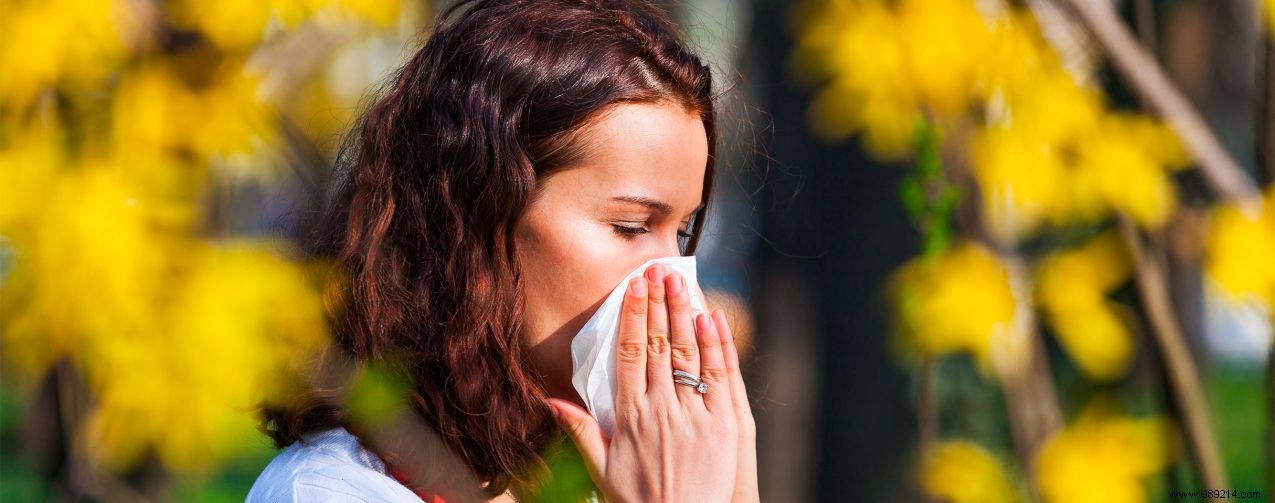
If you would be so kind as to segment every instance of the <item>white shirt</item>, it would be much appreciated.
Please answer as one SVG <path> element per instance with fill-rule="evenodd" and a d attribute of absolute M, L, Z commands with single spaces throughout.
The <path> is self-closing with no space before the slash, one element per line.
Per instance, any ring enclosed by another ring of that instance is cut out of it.
<path fill-rule="evenodd" d="M 357 438 L 342 427 L 307 434 L 278 454 L 257 478 L 246 499 L 246 503 L 315 502 L 404 502 L 421 503 L 420 498 L 388 474 L 385 464 L 378 456 L 361 446 Z"/>
<path fill-rule="evenodd" d="M 302 439 L 285 448 L 272 460 L 258 477 L 244 503 L 349 502 L 421 503 L 422 499 L 389 475 L 385 464 L 377 455 L 363 447 L 356 437 L 342 427 L 304 434 Z M 587 503 L 599 503 L 599 496 L 595 492 L 585 498 Z M 516 501 L 507 491 L 494 501 Z"/>

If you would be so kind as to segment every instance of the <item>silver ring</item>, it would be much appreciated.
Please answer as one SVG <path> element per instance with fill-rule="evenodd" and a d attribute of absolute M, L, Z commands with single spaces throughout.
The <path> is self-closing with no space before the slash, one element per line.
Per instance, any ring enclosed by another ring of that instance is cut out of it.
<path fill-rule="evenodd" d="M 700 395 L 708 393 L 708 385 L 695 375 L 681 370 L 674 370 L 673 373 L 675 383 L 694 388 Z"/>

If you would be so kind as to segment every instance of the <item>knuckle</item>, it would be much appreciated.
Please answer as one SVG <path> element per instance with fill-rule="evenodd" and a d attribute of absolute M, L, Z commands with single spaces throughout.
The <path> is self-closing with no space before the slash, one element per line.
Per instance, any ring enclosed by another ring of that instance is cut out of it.
<path fill-rule="evenodd" d="M 738 427 L 735 421 L 725 420 L 727 421 L 714 421 L 710 426 L 710 430 L 713 435 L 722 438 L 736 438 L 738 435 Z"/>
<path fill-rule="evenodd" d="M 638 427 L 642 420 L 642 413 L 640 407 L 630 404 L 617 408 L 616 415 L 616 420 L 617 428 L 622 427 L 630 431 L 637 431 Z"/>
<path fill-rule="evenodd" d="M 629 299 L 624 303 L 625 307 L 625 312 L 631 315 L 642 316 L 646 314 L 647 310 L 647 302 L 640 300 Z"/>
<path fill-rule="evenodd" d="M 620 360 L 627 363 L 633 363 L 642 361 L 645 355 L 646 348 L 643 344 L 634 342 L 621 342 L 617 348 L 617 355 Z"/>
<path fill-rule="evenodd" d="M 724 369 L 719 367 L 702 367 L 700 375 L 701 379 L 713 383 L 721 383 L 725 382 L 726 373 Z"/>
<path fill-rule="evenodd" d="M 671 345 L 672 354 L 673 358 L 682 361 L 693 361 L 697 358 L 698 349 L 696 345 L 692 344 L 677 343 Z"/>
<path fill-rule="evenodd" d="M 566 425 L 566 431 L 568 435 L 572 438 L 579 438 L 583 436 L 585 432 L 585 425 L 584 421 L 575 421 Z"/>
<path fill-rule="evenodd" d="M 669 349 L 669 339 L 666 333 L 653 331 L 648 335 L 647 348 L 650 353 L 654 355 L 661 356 L 665 354 Z"/>
<path fill-rule="evenodd" d="M 703 351 L 721 351 L 721 344 L 716 335 L 710 332 L 705 332 L 697 330 L 698 336 L 697 336 L 699 345 Z"/>
<path fill-rule="evenodd" d="M 728 360 L 725 364 L 726 373 L 731 374 L 737 374 L 740 372 L 740 368 L 737 363 Z"/>

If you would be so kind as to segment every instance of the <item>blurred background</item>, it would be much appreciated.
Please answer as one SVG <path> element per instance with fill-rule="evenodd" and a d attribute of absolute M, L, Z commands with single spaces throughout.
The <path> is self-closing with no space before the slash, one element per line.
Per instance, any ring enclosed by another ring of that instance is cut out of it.
<path fill-rule="evenodd" d="M 746 372 L 757 418 L 762 501 L 1160 501 L 1217 498 L 1268 500 L 1272 487 L 1271 313 L 1275 302 L 1275 210 L 1268 187 L 1275 174 L 1271 9 L 1258 0 L 682 0 L 665 4 L 693 46 L 712 63 L 721 96 L 721 172 L 698 255 L 701 284 L 732 303 L 749 341 Z M 324 343 L 323 296 L 314 274 L 324 266 L 290 259 L 303 214 L 316 208 L 342 135 L 380 84 L 422 43 L 444 2 L 345 0 L 0 0 L 0 280 L 0 501 L 240 501 L 276 451 L 256 427 L 251 404 L 295 393 L 299 355 Z M 1183 496 L 1172 491 L 1231 491 Z"/>

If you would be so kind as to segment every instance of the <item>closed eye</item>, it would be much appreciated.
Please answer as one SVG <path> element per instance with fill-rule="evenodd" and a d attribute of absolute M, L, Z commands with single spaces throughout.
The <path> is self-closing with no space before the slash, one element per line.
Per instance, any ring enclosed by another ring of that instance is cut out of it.
<path fill-rule="evenodd" d="M 637 235 L 648 233 L 649 229 L 642 227 L 634 227 L 619 225 L 612 225 L 615 232 L 622 237 L 629 239 Z"/>
<path fill-rule="evenodd" d="M 629 239 L 637 235 L 645 234 L 651 231 L 645 227 L 636 227 L 620 225 L 612 225 L 615 232 L 622 237 Z M 695 234 L 679 229 L 677 232 L 678 236 L 682 238 L 690 238 L 695 236 Z"/>

